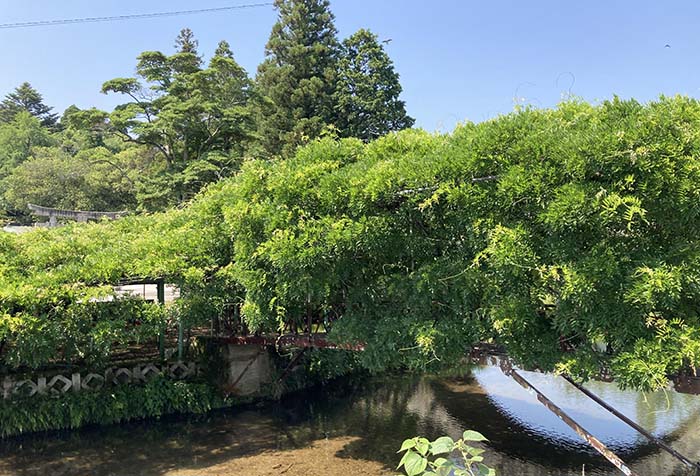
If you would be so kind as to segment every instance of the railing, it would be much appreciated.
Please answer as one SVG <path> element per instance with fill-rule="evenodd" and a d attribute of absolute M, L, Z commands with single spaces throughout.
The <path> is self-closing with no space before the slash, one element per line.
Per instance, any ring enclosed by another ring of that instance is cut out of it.
<path fill-rule="evenodd" d="M 32 397 L 38 395 L 57 395 L 71 392 L 94 391 L 110 385 L 122 385 L 136 383 L 145 383 L 156 377 L 161 376 L 177 380 L 184 380 L 195 377 L 199 371 L 198 365 L 194 362 L 179 362 L 159 364 L 146 362 L 127 367 L 113 367 L 99 373 L 87 371 L 68 374 L 58 374 L 17 379 L 12 376 L 5 376 L 2 381 L 2 391 L 3 399 L 8 399 L 14 397 Z"/>

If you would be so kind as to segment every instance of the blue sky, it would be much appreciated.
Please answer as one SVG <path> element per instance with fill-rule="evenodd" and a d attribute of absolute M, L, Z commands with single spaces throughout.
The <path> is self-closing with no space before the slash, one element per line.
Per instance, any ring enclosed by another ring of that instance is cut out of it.
<path fill-rule="evenodd" d="M 386 47 L 400 74 L 409 113 L 417 119 L 417 125 L 430 130 L 450 130 L 458 120 L 481 121 L 512 110 L 516 102 L 551 108 L 568 92 L 594 103 L 616 94 L 646 101 L 663 94 L 700 96 L 700 1 L 591 0 L 586 2 L 486 0 L 331 0 L 341 38 L 364 26 L 393 41 Z M 30 81 L 59 113 L 71 104 L 109 109 L 119 102 L 119 98 L 99 94 L 101 83 L 109 78 L 133 75 L 136 55 L 145 50 L 171 51 L 174 38 L 182 27 L 191 27 L 200 41 L 200 52 L 208 57 L 220 39 L 228 40 L 238 61 L 252 74 L 264 56 L 264 45 L 277 15 L 271 7 L 178 17 L 20 29 L 0 29 L 0 96 L 24 81 Z M 0 23 L 178 10 L 255 3 L 249 0 L 153 1 L 117 0 L 0 0 Z"/>

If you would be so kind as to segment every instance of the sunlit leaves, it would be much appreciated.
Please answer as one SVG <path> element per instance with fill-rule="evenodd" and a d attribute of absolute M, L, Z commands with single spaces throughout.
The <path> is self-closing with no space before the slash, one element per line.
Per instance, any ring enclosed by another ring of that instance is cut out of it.
<path fill-rule="evenodd" d="M 482 463 L 484 449 L 470 446 L 470 442 L 483 442 L 488 441 L 484 436 L 474 430 L 468 430 L 463 433 L 463 437 L 456 441 L 447 436 L 441 437 L 432 442 L 422 437 L 417 437 L 405 440 L 398 452 L 405 452 L 397 468 L 403 467 L 407 476 L 495 476 L 495 471 Z M 456 459 L 452 458 L 453 453 L 459 454 L 462 458 Z M 437 455 L 446 455 L 447 457 L 430 458 Z"/>
<path fill-rule="evenodd" d="M 90 283 L 128 276 L 166 276 L 186 286 L 185 296 L 205 295 L 204 303 L 186 297 L 184 311 L 202 317 L 233 295 L 243 303 L 242 314 L 252 329 L 271 332 L 302 325 L 307 317 L 333 324 L 331 339 L 366 344 L 357 358 L 366 368 L 378 371 L 393 367 L 421 369 L 458 360 L 474 343 L 488 341 L 504 345 L 512 357 L 543 369 L 562 369 L 585 378 L 607 368 L 625 385 L 653 388 L 664 384 L 668 376 L 698 364 L 700 283 L 700 170 L 696 157 L 700 140 L 700 104 L 687 98 L 666 98 L 646 105 L 617 99 L 597 106 L 573 101 L 552 110 L 524 110 L 483 123 L 462 125 L 450 136 L 414 130 L 388 135 L 366 145 L 356 139 L 315 141 L 284 162 L 245 161 L 239 174 L 210 188 L 187 208 L 157 215 L 34 234 L 0 241 L 0 271 L 3 312 L 15 318 L 36 311 L 46 317 Z M 192 168 L 192 179 L 214 173 L 208 162 Z"/>

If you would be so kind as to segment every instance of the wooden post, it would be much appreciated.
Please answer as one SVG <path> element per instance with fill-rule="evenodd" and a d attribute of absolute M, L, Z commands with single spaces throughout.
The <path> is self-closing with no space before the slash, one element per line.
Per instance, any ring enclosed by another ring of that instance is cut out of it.
<path fill-rule="evenodd" d="M 165 301 L 165 281 L 161 279 L 156 282 L 157 290 L 157 299 L 160 305 L 164 307 Z M 165 361 L 165 326 L 162 326 L 159 336 L 159 353 L 161 361 Z"/>
<path fill-rule="evenodd" d="M 184 328 L 181 315 L 178 318 L 178 345 L 177 349 L 178 353 L 178 361 L 182 361 L 183 359 L 183 350 L 184 332 Z"/>

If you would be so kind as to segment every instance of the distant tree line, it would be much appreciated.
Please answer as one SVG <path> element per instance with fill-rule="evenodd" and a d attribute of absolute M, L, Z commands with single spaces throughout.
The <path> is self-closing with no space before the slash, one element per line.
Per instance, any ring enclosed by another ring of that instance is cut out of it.
<path fill-rule="evenodd" d="M 359 138 L 367 142 L 391 132 L 411 127 L 414 123 L 400 97 L 402 89 L 392 62 L 377 36 L 364 28 L 340 42 L 328 0 L 275 0 L 278 16 L 265 49 L 265 58 L 253 79 L 236 61 L 229 43 L 222 41 L 207 62 L 199 51 L 198 42 L 190 29 L 183 29 L 176 39 L 174 54 L 147 50 L 137 57 L 136 76 L 106 80 L 101 91 L 106 94 L 120 94 L 127 100 L 110 112 L 71 106 L 59 117 L 27 81 L 0 102 L 0 206 L 7 220 L 28 221 L 27 203 L 63 208 L 154 211 L 180 205 L 190 199 L 206 185 L 236 173 L 247 158 L 278 160 L 291 156 L 297 147 L 324 135 Z"/>

